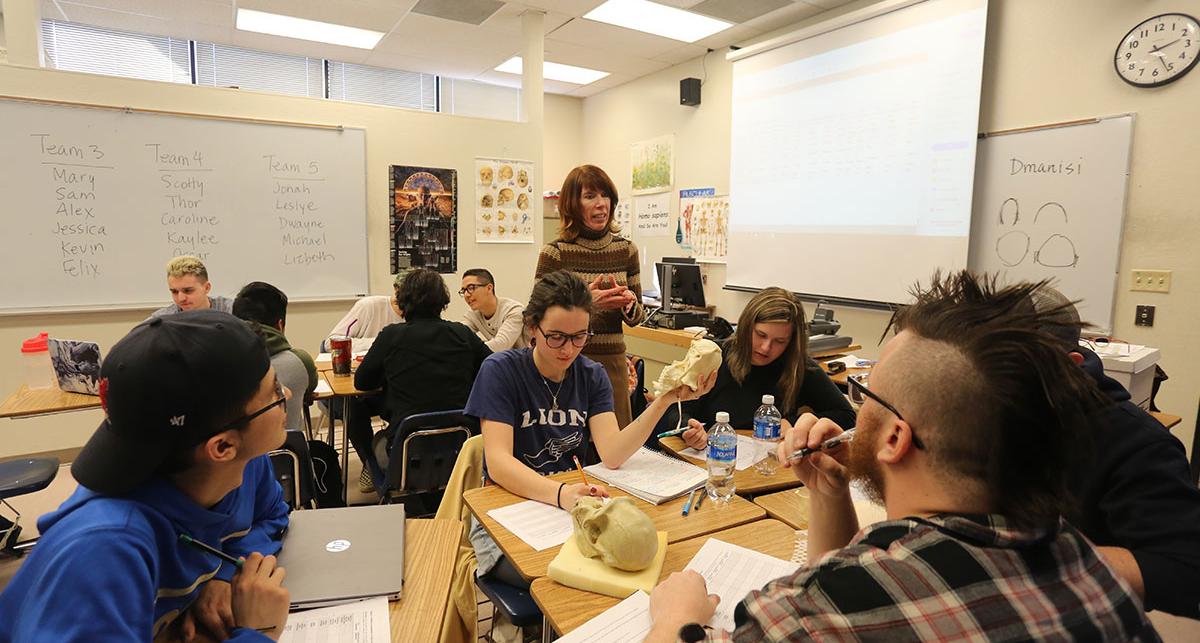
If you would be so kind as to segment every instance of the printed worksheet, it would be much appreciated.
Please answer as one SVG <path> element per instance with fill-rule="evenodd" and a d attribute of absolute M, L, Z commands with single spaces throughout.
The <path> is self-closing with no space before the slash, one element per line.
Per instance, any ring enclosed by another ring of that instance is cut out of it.
<path fill-rule="evenodd" d="M 792 574 L 801 567 L 798 563 L 782 560 L 769 555 L 725 542 L 710 537 L 685 568 L 701 574 L 705 579 L 708 592 L 720 596 L 721 601 L 710 623 L 712 627 L 728 631 L 735 630 L 734 617 L 735 608 L 751 590 L 762 588 L 767 582 Z"/>
<path fill-rule="evenodd" d="M 523 502 L 489 511 L 487 514 L 535 550 L 540 551 L 563 544 L 573 533 L 573 524 L 571 516 L 568 512 L 538 501 L 528 500 Z"/>
<path fill-rule="evenodd" d="M 288 616 L 288 621 L 279 639 L 279 643 L 390 643 L 390 624 L 387 598 L 381 596 L 357 602 L 293 613 Z"/>
<path fill-rule="evenodd" d="M 557 643 L 625 643 L 633 641 L 641 641 L 649 634 L 652 624 L 649 595 L 639 590 L 616 605 L 598 615 L 565 636 L 557 639 Z"/>

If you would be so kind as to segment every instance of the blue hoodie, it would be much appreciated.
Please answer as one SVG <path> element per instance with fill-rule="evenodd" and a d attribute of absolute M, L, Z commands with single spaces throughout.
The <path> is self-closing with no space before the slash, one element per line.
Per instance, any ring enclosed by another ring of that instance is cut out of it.
<path fill-rule="evenodd" d="M 126 496 L 104 496 L 82 486 L 60 507 L 37 521 L 42 538 L 0 597 L 0 641 L 149 641 L 179 616 L 198 595 L 200 587 L 211 578 L 230 580 L 237 569 L 211 555 L 177 542 L 181 532 L 235 556 L 278 553 L 289 510 L 266 455 L 248 462 L 241 484 L 210 509 L 198 505 L 165 479 L 155 477 Z M 237 627 L 231 641 L 268 641 L 260 632 Z"/>

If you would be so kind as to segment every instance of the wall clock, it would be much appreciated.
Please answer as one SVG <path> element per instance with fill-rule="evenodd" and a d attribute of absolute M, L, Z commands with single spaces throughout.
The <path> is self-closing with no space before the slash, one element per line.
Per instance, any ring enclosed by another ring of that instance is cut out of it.
<path fill-rule="evenodd" d="M 1195 66 L 1200 52 L 1200 23 L 1192 16 L 1179 13 L 1166 13 L 1147 19 L 1130 30 L 1117 46 L 1114 60 L 1115 70 L 1124 81 L 1137 87 L 1156 87 L 1175 81 L 1184 75 Z"/>

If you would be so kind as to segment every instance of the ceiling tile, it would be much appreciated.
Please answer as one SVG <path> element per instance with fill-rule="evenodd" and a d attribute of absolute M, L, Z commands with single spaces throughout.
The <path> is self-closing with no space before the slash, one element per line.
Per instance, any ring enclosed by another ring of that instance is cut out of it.
<path fill-rule="evenodd" d="M 545 46 L 545 59 L 553 62 L 590 68 L 613 73 L 619 73 L 638 77 L 669 66 L 661 61 L 629 55 L 619 51 L 602 50 L 556 41 L 548 41 Z"/>
<path fill-rule="evenodd" d="M 579 17 L 589 12 L 596 7 L 602 4 L 607 0 L 511 0 L 507 3 L 511 6 L 519 6 L 523 9 L 532 9 L 549 12 L 565 14 L 574 17 Z"/>
<path fill-rule="evenodd" d="M 680 41 L 584 19 L 578 19 L 565 25 L 548 36 L 548 40 L 575 44 L 610 51 L 620 51 L 635 56 L 651 58 L 680 46 Z"/>
<path fill-rule="evenodd" d="M 481 27 L 519 34 L 523 33 L 523 23 L 522 14 L 531 9 L 509 1 L 504 7 L 485 22 Z M 571 15 L 559 12 L 550 12 L 545 15 L 543 22 L 543 33 L 548 34 L 573 19 Z"/>
<path fill-rule="evenodd" d="M 848 4 L 855 0 L 803 0 L 805 3 L 816 6 L 823 10 L 827 10 L 839 7 Z"/>
<path fill-rule="evenodd" d="M 237 0 L 237 6 L 241 8 L 285 15 L 378 31 L 387 33 L 399 22 L 407 16 L 417 0 L 339 0 L 335 1 L 321 0 Z"/>
<path fill-rule="evenodd" d="M 701 56 L 708 52 L 706 48 L 693 45 L 684 45 L 655 57 L 655 60 L 662 62 L 669 66 L 679 64 Z"/>
<path fill-rule="evenodd" d="M 740 24 L 777 10 L 791 4 L 791 0 L 704 0 L 690 8 L 694 12 L 736 24 Z"/>

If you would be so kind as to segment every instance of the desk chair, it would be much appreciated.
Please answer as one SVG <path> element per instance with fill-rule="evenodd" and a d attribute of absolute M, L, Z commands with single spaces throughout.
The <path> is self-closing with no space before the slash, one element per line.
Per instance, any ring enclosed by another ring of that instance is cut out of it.
<path fill-rule="evenodd" d="M 543 623 L 543 615 L 532 597 L 529 589 L 521 589 L 487 576 L 477 576 L 475 581 L 480 590 L 491 600 L 494 610 L 502 613 L 514 625 L 523 629 Z M 549 641 L 550 626 L 546 623 L 542 627 L 542 642 Z M 490 641 L 495 627 L 495 616 L 493 616 L 487 637 Z"/>
<path fill-rule="evenodd" d="M 56 477 L 59 467 L 59 459 L 51 457 L 45 458 L 26 458 L 0 463 L 0 504 L 14 514 L 11 523 L 0 534 L 0 552 L 18 555 L 33 545 L 33 541 L 16 545 L 21 530 L 20 523 L 20 512 L 7 502 L 8 498 L 32 493 L 46 488 Z"/>
<path fill-rule="evenodd" d="M 305 434 L 297 430 L 287 430 L 284 444 L 281 448 L 267 453 L 277 478 L 283 490 L 284 496 L 292 510 L 317 508 L 315 500 L 314 483 L 315 476 Z"/>
<path fill-rule="evenodd" d="M 395 497 L 413 496 L 421 493 L 444 490 L 454 468 L 455 462 L 464 442 L 479 431 L 477 421 L 465 415 L 462 409 L 416 414 L 404 419 L 395 430 L 384 432 L 390 437 L 377 441 L 377 451 L 372 452 L 367 463 L 382 503 L 389 503 Z M 383 453 L 387 454 L 388 467 L 385 472 L 379 463 Z"/>

